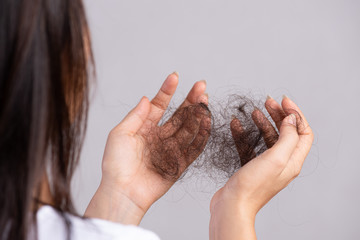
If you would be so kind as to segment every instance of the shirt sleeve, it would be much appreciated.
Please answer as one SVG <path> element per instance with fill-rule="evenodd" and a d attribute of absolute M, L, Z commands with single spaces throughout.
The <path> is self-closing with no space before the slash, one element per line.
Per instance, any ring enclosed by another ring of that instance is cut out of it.
<path fill-rule="evenodd" d="M 90 218 L 86 219 L 81 218 L 68 214 L 66 214 L 70 228 L 70 240 L 161 240 L 155 233 L 137 226 L 131 225 L 124 225 L 103 220 Z M 46 240 L 50 239 L 55 240 L 67 240 L 68 229 L 65 224 L 64 218 L 54 209 L 48 206 L 42 206 L 37 213 L 37 230 L 38 240 Z"/>

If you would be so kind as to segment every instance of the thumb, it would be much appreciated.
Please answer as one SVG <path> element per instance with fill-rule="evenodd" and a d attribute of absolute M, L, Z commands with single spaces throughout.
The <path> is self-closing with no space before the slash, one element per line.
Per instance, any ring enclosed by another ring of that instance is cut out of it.
<path fill-rule="evenodd" d="M 289 159 L 297 145 L 299 140 L 299 136 L 297 130 L 296 116 L 293 114 L 291 114 L 286 117 L 283 120 L 280 128 L 280 132 L 279 139 L 273 147 L 273 149 L 277 149 L 274 151 L 278 151 L 283 154 L 284 159 Z"/>
<path fill-rule="evenodd" d="M 140 101 L 135 108 L 133 108 L 121 122 L 115 127 L 116 131 L 122 132 L 131 135 L 135 135 L 137 131 L 141 128 L 149 114 L 150 110 L 150 103 L 148 98 L 147 97 L 143 97 Z"/>

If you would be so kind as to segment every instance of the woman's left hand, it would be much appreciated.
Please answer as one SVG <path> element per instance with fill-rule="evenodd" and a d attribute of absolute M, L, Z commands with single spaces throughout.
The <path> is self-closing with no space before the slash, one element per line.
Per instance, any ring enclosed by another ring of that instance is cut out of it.
<path fill-rule="evenodd" d="M 190 119 L 177 119 L 176 112 L 168 122 L 161 126 L 158 125 L 176 89 L 178 82 L 178 73 L 173 73 L 168 76 L 156 96 L 150 101 L 144 96 L 140 102 L 109 134 L 103 158 L 102 169 L 103 176 L 99 187 L 86 211 L 85 216 L 105 219 L 126 224 L 139 224 L 143 216 L 153 203 L 166 193 L 185 170 L 202 152 L 208 140 L 211 125 L 209 113 L 197 115 L 196 120 L 187 123 Z M 186 152 L 179 155 L 179 171 L 175 178 L 167 178 L 154 171 L 149 154 L 146 154 L 149 136 L 156 136 L 163 133 L 170 133 L 166 140 L 177 144 L 172 144 L 172 151 L 182 151 L 176 147 L 186 144 L 188 148 Z M 200 81 L 195 83 L 179 109 L 199 103 L 207 104 L 208 99 L 205 93 L 206 85 L 205 81 Z M 174 122 L 184 121 L 174 127 Z"/>
<path fill-rule="evenodd" d="M 262 207 L 299 175 L 304 162 L 309 152 L 313 142 L 314 136 L 311 128 L 300 108 L 292 101 L 288 97 L 284 96 L 281 105 L 271 98 L 266 101 L 265 105 L 279 131 L 279 136 L 269 120 L 258 110 L 254 110 L 253 117 L 255 122 L 259 127 L 262 133 L 265 141 L 269 149 L 260 155 L 249 161 L 244 162 L 244 164 L 228 181 L 225 186 L 217 191 L 211 201 L 210 212 L 211 210 L 210 229 L 210 239 L 215 240 L 219 239 L 224 240 L 247 240 L 256 239 L 255 226 L 255 217 Z M 240 159 L 247 157 L 247 153 L 243 150 L 243 146 L 238 146 L 236 140 L 243 130 L 242 122 L 238 119 L 234 118 L 231 123 L 230 126 L 235 143 L 237 147 Z"/>

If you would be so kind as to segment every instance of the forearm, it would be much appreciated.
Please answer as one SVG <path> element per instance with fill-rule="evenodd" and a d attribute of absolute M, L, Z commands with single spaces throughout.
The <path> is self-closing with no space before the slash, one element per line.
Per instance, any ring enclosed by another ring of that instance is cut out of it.
<path fill-rule="evenodd" d="M 209 234 L 210 236 L 210 240 L 256 240 L 255 225 L 255 215 L 246 212 L 245 209 L 240 209 L 242 208 L 235 209 L 234 205 L 230 205 L 224 206 L 226 204 L 220 204 L 223 206 L 218 206 L 213 209 L 211 215 Z"/>
<path fill-rule="evenodd" d="M 84 216 L 92 218 L 97 218 L 119 223 L 124 224 L 138 225 L 141 221 L 147 210 L 142 209 L 138 206 L 125 195 L 120 192 L 113 189 L 110 189 L 105 186 L 101 184 L 89 204 L 86 210 Z"/>

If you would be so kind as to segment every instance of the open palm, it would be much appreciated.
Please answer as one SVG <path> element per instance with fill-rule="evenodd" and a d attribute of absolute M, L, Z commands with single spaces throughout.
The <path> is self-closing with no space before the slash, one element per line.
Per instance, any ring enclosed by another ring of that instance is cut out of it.
<path fill-rule="evenodd" d="M 172 73 L 165 81 L 155 98 L 151 102 L 144 96 L 138 105 L 125 117 L 123 121 L 112 130 L 108 138 L 103 159 L 102 169 L 103 173 L 102 184 L 113 191 L 117 191 L 128 198 L 145 212 L 158 199 L 167 192 L 176 180 L 199 155 L 205 147 L 210 131 L 210 119 L 208 111 L 197 102 L 207 104 L 207 97 L 204 93 L 207 85 L 203 80 L 195 83 L 185 100 L 171 118 L 162 127 L 158 125 L 176 89 L 178 82 L 178 74 Z M 164 151 L 172 151 L 170 156 L 176 156 L 175 162 L 168 163 L 169 159 L 162 159 Z M 158 158 L 151 153 L 157 145 L 162 147 L 157 149 Z M 170 177 L 160 173 L 168 170 L 173 171 Z M 189 116 L 183 119 L 183 109 L 187 109 Z M 171 169 L 168 165 L 174 165 L 178 167 Z M 185 150 L 182 146 L 186 146 Z"/>

